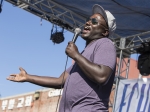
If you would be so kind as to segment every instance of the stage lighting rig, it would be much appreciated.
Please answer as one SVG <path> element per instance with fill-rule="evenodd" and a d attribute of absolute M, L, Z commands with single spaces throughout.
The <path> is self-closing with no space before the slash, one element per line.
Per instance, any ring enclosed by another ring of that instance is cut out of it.
<path fill-rule="evenodd" d="M 59 29 L 61 29 L 61 31 L 58 31 L 58 26 L 53 24 L 51 31 L 51 34 L 50 41 L 51 39 L 54 44 L 57 43 L 58 44 L 63 42 L 64 40 L 64 36 L 63 31 L 64 33 L 64 28 L 63 27 Z M 54 30 L 55 30 L 55 31 L 54 32 Z"/>
<path fill-rule="evenodd" d="M 47 19 L 54 25 L 52 25 L 51 34 L 50 40 L 52 40 L 54 44 L 57 43 L 58 44 L 64 41 L 65 37 L 64 39 L 64 35 L 63 32 L 64 34 L 64 29 L 66 29 L 70 31 L 73 31 L 74 30 L 73 27 L 72 28 L 69 24 L 65 23 L 59 19 L 54 17 L 50 18 Z"/>
<path fill-rule="evenodd" d="M 142 42 L 140 47 L 138 48 L 137 49 L 137 53 L 139 53 L 140 54 L 138 58 L 138 67 L 140 74 L 144 76 L 148 76 L 150 73 L 150 42 Z"/>

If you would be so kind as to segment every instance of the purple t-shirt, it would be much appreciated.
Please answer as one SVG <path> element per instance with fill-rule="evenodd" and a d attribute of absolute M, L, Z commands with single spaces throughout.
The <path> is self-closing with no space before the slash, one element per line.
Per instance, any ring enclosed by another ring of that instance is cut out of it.
<path fill-rule="evenodd" d="M 110 67 L 113 71 L 113 73 L 111 73 L 109 78 L 106 82 L 105 84 L 101 85 L 94 82 L 89 79 L 82 71 L 79 66 L 75 63 L 74 65 L 67 69 L 67 72 L 70 74 L 67 79 L 65 83 L 63 93 L 62 98 L 60 103 L 59 112 L 108 112 L 108 106 L 109 98 L 114 79 L 115 74 L 116 58 L 116 51 L 115 47 L 110 39 L 106 38 L 103 38 L 99 39 L 90 43 L 84 50 L 82 54 L 85 58 L 94 63 L 100 65 L 104 65 Z"/>

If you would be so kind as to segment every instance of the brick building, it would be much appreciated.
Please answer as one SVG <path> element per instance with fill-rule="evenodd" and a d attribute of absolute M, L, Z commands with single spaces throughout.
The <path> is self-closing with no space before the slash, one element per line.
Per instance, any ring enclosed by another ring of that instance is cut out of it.
<path fill-rule="evenodd" d="M 56 89 L 51 89 L 51 88 L 49 89 L 45 89 L 33 92 L 22 94 L 14 96 L 7 97 L 3 98 L 0 99 L 0 103 L 1 107 L 0 112 L 56 112 L 57 103 L 60 95 L 60 90 Z"/>

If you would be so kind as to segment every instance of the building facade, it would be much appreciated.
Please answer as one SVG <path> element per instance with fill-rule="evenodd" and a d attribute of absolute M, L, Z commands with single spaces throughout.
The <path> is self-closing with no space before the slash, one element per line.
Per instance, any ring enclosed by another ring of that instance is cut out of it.
<path fill-rule="evenodd" d="M 61 97 L 61 95 L 59 94 L 63 93 L 59 90 L 57 89 L 45 89 L 41 90 L 33 92 L 22 94 L 14 96 L 6 97 L 7 98 L 2 98 L 0 99 L 0 103 L 1 107 L 0 112 L 56 112 L 56 108 L 58 103 L 59 97 Z"/>

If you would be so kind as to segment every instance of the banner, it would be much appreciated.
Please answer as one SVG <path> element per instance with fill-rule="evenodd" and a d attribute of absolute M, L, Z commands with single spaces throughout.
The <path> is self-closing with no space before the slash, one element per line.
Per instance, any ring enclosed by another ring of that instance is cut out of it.
<path fill-rule="evenodd" d="M 114 112 L 150 112 L 150 79 L 144 78 L 146 79 L 133 79 L 135 80 L 130 79 L 120 80 L 119 83 L 117 94 L 116 103 Z"/>

